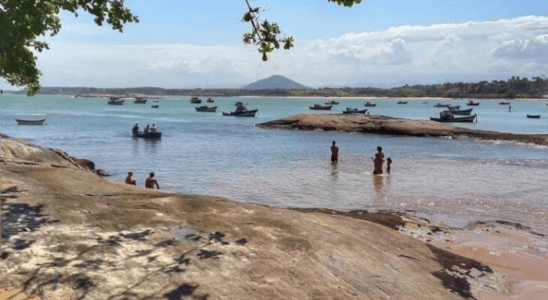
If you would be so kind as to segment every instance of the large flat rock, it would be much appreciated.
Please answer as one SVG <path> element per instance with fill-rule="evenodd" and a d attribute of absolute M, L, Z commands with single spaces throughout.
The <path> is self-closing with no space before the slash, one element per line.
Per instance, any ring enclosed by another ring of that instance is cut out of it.
<path fill-rule="evenodd" d="M 307 130 L 316 130 L 314 129 L 384 134 L 391 135 L 424 136 L 438 136 L 469 137 L 494 140 L 503 140 L 537 144 L 540 145 L 548 145 L 548 134 L 515 134 L 491 131 L 467 129 L 428 120 L 416 120 L 378 115 L 336 114 L 299 114 L 284 118 L 258 124 L 255 126 L 270 128 L 296 129 Z"/>

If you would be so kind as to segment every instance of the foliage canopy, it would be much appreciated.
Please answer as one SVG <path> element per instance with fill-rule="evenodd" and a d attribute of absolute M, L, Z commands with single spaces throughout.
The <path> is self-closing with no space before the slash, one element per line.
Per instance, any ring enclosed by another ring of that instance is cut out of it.
<path fill-rule="evenodd" d="M 54 37 L 60 30 L 61 24 L 58 15 L 61 10 L 69 11 L 77 16 L 80 9 L 94 16 L 95 23 L 100 26 L 106 21 L 114 30 L 123 31 L 123 26 L 128 22 L 139 22 L 138 17 L 132 14 L 130 10 L 124 6 L 124 0 L 0 0 L 0 77 L 5 78 L 13 86 L 28 86 L 27 94 L 31 96 L 37 93 L 40 88 L 39 78 L 41 73 L 36 66 L 36 58 L 31 49 L 40 52 L 45 49 L 49 49 L 48 43 L 36 40 L 41 35 L 49 34 Z M 279 48 L 282 43 L 284 49 L 292 49 L 294 41 L 293 37 L 280 37 L 281 32 L 279 26 L 266 20 L 260 21 L 261 7 L 251 7 L 249 0 L 245 0 L 248 8 L 241 21 L 251 23 L 252 31 L 244 34 L 243 39 L 244 43 L 256 45 L 265 62 L 268 58 L 267 54 Z M 353 4 L 359 4 L 363 0 L 327 0 L 350 8 Z"/>

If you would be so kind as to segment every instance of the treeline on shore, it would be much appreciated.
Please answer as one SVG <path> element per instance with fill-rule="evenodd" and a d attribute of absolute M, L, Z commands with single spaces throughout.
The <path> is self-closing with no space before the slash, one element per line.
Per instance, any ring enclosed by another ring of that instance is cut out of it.
<path fill-rule="evenodd" d="M 65 87 L 42 87 L 39 94 L 59 94 L 86 97 L 91 97 L 99 95 L 149 95 L 182 96 L 225 97 L 248 96 L 277 96 L 281 97 L 296 96 L 325 97 L 397 97 L 401 98 L 414 97 L 466 98 L 479 98 L 483 99 L 502 98 L 508 99 L 521 98 L 541 98 L 548 93 L 548 79 L 542 77 L 522 78 L 514 76 L 507 80 L 497 80 L 468 83 L 461 82 L 426 85 L 407 85 L 386 89 L 370 87 L 344 87 L 334 88 L 328 87 L 304 89 L 206 89 L 197 88 L 191 89 L 168 89 L 152 87 L 122 88 Z M 25 94 L 25 90 L 16 93 Z"/>

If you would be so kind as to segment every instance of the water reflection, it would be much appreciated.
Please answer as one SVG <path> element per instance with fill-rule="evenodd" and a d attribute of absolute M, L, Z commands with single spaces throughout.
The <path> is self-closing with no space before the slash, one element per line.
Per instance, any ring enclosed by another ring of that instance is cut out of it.
<path fill-rule="evenodd" d="M 381 200 L 383 194 L 384 180 L 384 175 L 380 174 L 376 174 L 378 175 L 373 175 L 373 183 L 375 191 L 375 199 L 377 200 Z"/>

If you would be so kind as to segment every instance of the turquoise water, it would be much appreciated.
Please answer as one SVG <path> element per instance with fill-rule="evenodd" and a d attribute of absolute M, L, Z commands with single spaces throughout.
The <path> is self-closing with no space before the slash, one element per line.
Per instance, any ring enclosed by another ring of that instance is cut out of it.
<path fill-rule="evenodd" d="M 115 181 L 123 181 L 128 170 L 133 170 L 140 187 L 149 172 L 154 171 L 162 189 L 183 193 L 223 196 L 236 201 L 260 203 L 285 207 L 325 207 L 339 209 L 392 209 L 416 211 L 427 217 L 460 226 L 471 220 L 501 219 L 524 223 L 547 232 L 548 200 L 548 147 L 498 141 L 482 141 L 474 139 L 422 138 L 336 132 L 283 130 L 258 128 L 254 124 L 300 113 L 327 113 L 320 111 L 309 111 L 308 106 L 332 99 L 323 98 L 215 98 L 218 113 L 197 113 L 187 97 L 171 97 L 160 100 L 158 109 L 128 101 L 122 106 L 108 106 L 105 99 L 88 99 L 59 96 L 38 96 L 33 98 L 17 95 L 2 95 L 0 99 L 0 133 L 50 147 L 59 148 L 74 156 L 92 159 L 99 168 L 106 169 Z M 478 123 L 458 125 L 474 128 L 519 133 L 548 133 L 548 107 L 545 102 L 511 101 L 512 113 L 508 113 L 508 106 L 498 105 L 499 100 L 484 100 L 474 110 L 478 115 Z M 432 106 L 438 102 L 465 106 L 466 100 L 417 99 L 408 101 L 407 105 L 396 104 L 399 99 L 336 99 L 340 102 L 330 113 L 339 112 L 348 107 L 362 107 L 366 100 L 378 103 L 376 107 L 368 109 L 371 113 L 399 117 L 423 119 L 438 115 L 441 109 Z M 392 175 L 371 176 L 373 165 L 371 159 L 378 145 L 383 147 L 386 156 L 393 159 Z M 158 142 L 131 138 L 131 128 L 136 122 L 142 127 L 153 122 L 164 135 Z M 259 108 L 259 114 L 254 118 L 223 117 L 221 112 L 233 110 L 235 101 L 247 102 L 250 109 Z M 13 118 L 38 118 L 47 117 L 46 126 L 18 126 Z M 331 167 L 329 147 L 334 139 L 340 149 L 339 165 Z M 541 119 L 527 119 L 525 114 L 542 114 Z"/>

